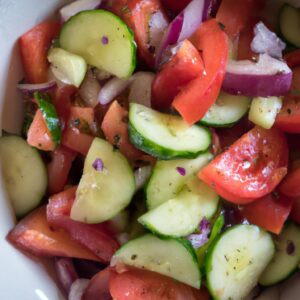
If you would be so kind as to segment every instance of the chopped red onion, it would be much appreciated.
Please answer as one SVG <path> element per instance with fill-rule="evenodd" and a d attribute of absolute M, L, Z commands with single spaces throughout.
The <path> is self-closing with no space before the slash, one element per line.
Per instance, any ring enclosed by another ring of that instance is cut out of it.
<path fill-rule="evenodd" d="M 81 278 L 74 281 L 70 289 L 69 295 L 68 296 L 68 300 L 81 300 L 84 293 L 90 281 L 90 280 Z"/>
<path fill-rule="evenodd" d="M 181 167 L 176 167 L 176 169 L 181 176 L 185 176 L 186 175 L 186 171 L 185 168 Z"/>
<path fill-rule="evenodd" d="M 275 58 L 282 58 L 282 51 L 285 49 L 286 45 L 275 33 L 271 31 L 265 26 L 263 22 L 260 22 L 255 25 L 254 30 L 255 35 L 252 41 L 251 46 L 251 50 L 256 53 L 262 54 L 265 53 Z"/>
<path fill-rule="evenodd" d="M 259 96 L 263 97 L 274 96 L 282 96 L 288 93 L 291 85 L 292 76 L 292 72 L 285 62 L 271 57 L 267 54 L 260 54 L 258 62 L 254 62 L 249 60 L 243 60 L 239 61 L 229 60 L 227 64 L 226 73 L 224 78 L 222 87 L 224 91 L 230 94 L 247 96 L 251 97 L 255 97 Z"/>
<path fill-rule="evenodd" d="M 102 160 L 103 159 L 97 158 L 96 158 L 92 165 L 92 166 L 96 171 L 101 172 L 104 170 L 104 164 Z"/>
<path fill-rule="evenodd" d="M 151 176 L 152 168 L 151 166 L 145 166 L 137 169 L 134 173 L 136 185 L 136 191 L 140 190 L 143 187 L 150 177 Z"/>
<path fill-rule="evenodd" d="M 69 18 L 82 11 L 95 9 L 100 7 L 102 0 L 78 0 L 73 2 L 72 2 L 69 4 L 60 9 L 60 13 L 62 21 L 64 22 L 68 20 Z"/>
<path fill-rule="evenodd" d="M 109 42 L 109 38 L 107 36 L 103 36 L 101 40 L 101 41 L 103 45 L 107 45 Z"/>
<path fill-rule="evenodd" d="M 286 251 L 288 255 L 293 255 L 295 252 L 295 247 L 296 249 L 294 242 L 290 240 L 287 240 L 287 242 Z"/>
<path fill-rule="evenodd" d="M 56 81 L 53 80 L 46 83 L 38 84 L 23 84 L 21 83 L 17 85 L 18 90 L 20 90 L 23 94 L 28 95 L 30 95 L 37 91 L 44 92 L 54 89 L 57 86 Z"/>
<path fill-rule="evenodd" d="M 194 248 L 197 249 L 201 247 L 206 243 L 207 243 L 209 239 L 208 237 L 211 230 L 211 227 L 209 221 L 204 217 L 201 221 L 199 225 L 199 227 L 200 233 L 196 234 L 192 234 L 187 237 L 187 238 L 191 243 Z"/>

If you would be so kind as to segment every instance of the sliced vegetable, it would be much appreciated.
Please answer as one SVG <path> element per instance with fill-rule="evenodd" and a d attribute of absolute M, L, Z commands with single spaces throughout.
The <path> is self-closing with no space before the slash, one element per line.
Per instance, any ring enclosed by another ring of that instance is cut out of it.
<path fill-rule="evenodd" d="M 300 49 L 296 49 L 298 50 L 295 50 L 286 54 L 284 57 L 284 59 L 290 68 L 292 68 L 296 67 L 300 65 Z"/>
<path fill-rule="evenodd" d="M 298 9 L 286 3 L 282 7 L 280 11 L 279 20 L 280 29 L 281 33 L 286 40 L 297 47 L 300 47 L 300 38 L 298 33 L 298 29 L 300 26 L 300 14 Z"/>
<path fill-rule="evenodd" d="M 135 190 L 135 182 L 133 172 L 126 159 L 119 151 L 114 149 L 112 145 L 101 139 L 95 138 L 90 148 L 85 161 L 83 174 L 76 193 L 76 198 L 71 211 L 71 218 L 74 220 L 89 223 L 99 223 L 108 220 L 116 215 L 127 206 L 130 202 Z M 96 159 L 101 159 L 103 162 L 103 171 L 96 170 L 93 165 Z M 114 188 L 117 181 L 118 189 Z"/>
<path fill-rule="evenodd" d="M 176 14 L 180 13 L 191 1 L 192 0 L 183 0 L 179 1 L 175 0 L 162 0 L 163 5 L 169 10 L 173 13 Z"/>
<path fill-rule="evenodd" d="M 74 281 L 70 289 L 69 295 L 68 296 L 68 300 L 81 300 L 84 293 L 86 289 L 89 284 L 89 280 L 88 279 L 80 278 Z"/>
<path fill-rule="evenodd" d="M 4 136 L 0 138 L 0 158 L 2 166 L 2 171 L 6 189 L 12 205 L 17 216 L 20 217 L 26 214 L 34 208 L 39 205 L 46 191 L 47 185 L 47 174 L 45 166 L 37 150 L 31 147 L 21 138 L 17 136 L 9 135 L 11 136 Z"/>
<path fill-rule="evenodd" d="M 276 251 L 273 258 L 266 268 L 262 274 L 259 279 L 259 283 L 264 286 L 268 285 L 272 285 L 277 283 L 285 279 L 293 273 L 297 269 L 300 259 L 300 227 L 293 223 L 288 223 L 283 230 L 279 236 L 275 238 L 275 246 Z"/>
<path fill-rule="evenodd" d="M 202 24 L 190 39 L 197 49 L 202 52 L 205 69 L 198 77 L 187 84 L 175 98 L 172 105 L 182 116 L 187 123 L 192 124 L 200 120 L 205 114 L 218 97 L 220 90 L 224 74 L 229 51 L 228 40 L 227 36 L 221 29 L 215 19 L 211 19 Z"/>
<path fill-rule="evenodd" d="M 199 289 L 201 281 L 201 275 L 198 267 L 197 260 L 194 250 L 188 241 L 179 239 L 162 239 L 150 234 L 148 234 L 130 241 L 121 247 L 112 258 L 111 265 L 115 266 L 121 263 L 134 267 L 140 268 L 159 273 L 170 277 L 178 281 Z"/>
<path fill-rule="evenodd" d="M 43 83 L 47 82 L 48 76 L 48 68 L 47 53 L 48 49 L 51 45 L 52 40 L 58 35 L 60 28 L 59 22 L 55 21 L 46 21 L 39 24 L 21 36 L 19 40 L 19 47 L 23 66 L 25 74 L 26 82 L 32 84 Z"/>
<path fill-rule="evenodd" d="M 34 255 L 41 257 L 52 257 L 56 256 L 82 258 L 80 259 L 98 260 L 97 256 L 96 256 L 86 248 L 75 241 L 63 230 L 55 231 L 51 230 L 46 218 L 46 207 L 42 206 L 31 213 L 19 222 L 8 234 L 7 238 L 13 245 L 22 250 L 24 250 Z"/>
<path fill-rule="evenodd" d="M 274 125 L 277 114 L 280 112 L 282 105 L 282 99 L 278 97 L 257 97 L 252 100 L 250 109 L 249 114 L 249 120 L 253 122 L 253 123 L 262 127 L 266 129 L 269 129 Z"/>
<path fill-rule="evenodd" d="M 240 211 L 243 217 L 251 223 L 261 227 L 266 230 L 276 234 L 279 234 L 292 209 L 293 199 L 284 196 L 277 192 L 275 192 L 268 195 L 242 207 L 240 207 Z"/>
<path fill-rule="evenodd" d="M 274 253 L 274 245 L 270 235 L 257 227 L 252 225 L 237 225 L 228 230 L 221 235 L 219 239 L 210 250 L 206 262 L 206 271 L 208 288 L 212 296 L 216 299 L 224 300 L 233 299 L 244 299 L 257 283 L 259 277 L 272 258 Z"/>
<path fill-rule="evenodd" d="M 207 149 L 210 143 L 210 134 L 208 130 L 202 127 L 196 125 L 189 127 L 180 117 L 172 115 L 160 113 L 139 104 L 131 103 L 129 111 L 129 136 L 132 143 L 139 149 L 160 159 L 189 158 L 193 158 L 195 157 Z"/>
<path fill-rule="evenodd" d="M 232 145 L 224 152 L 218 156 L 199 172 L 199 176 L 202 180 L 213 187 L 219 195 L 228 200 L 235 203 L 242 204 L 248 203 L 272 192 L 278 184 L 287 173 L 288 149 L 287 143 L 284 135 L 276 129 L 266 130 L 259 127 L 255 127 L 245 134 Z"/>
<path fill-rule="evenodd" d="M 212 156 L 209 152 L 201 154 L 195 159 L 186 159 L 163 161 L 157 161 L 153 169 L 152 174 L 146 188 L 147 208 L 151 210 L 157 207 L 168 200 L 174 198 L 182 189 L 191 176 L 197 173 L 203 167 L 207 164 L 212 157 Z M 182 174 L 183 172 L 179 172 L 178 169 L 184 171 L 184 177 Z"/>
<path fill-rule="evenodd" d="M 167 236 L 178 237 L 186 236 L 194 232 L 203 218 L 211 218 L 217 210 L 218 202 L 219 197 L 211 188 L 194 176 L 189 179 L 180 193 L 175 197 L 165 202 L 159 206 L 143 215 L 138 220 L 139 222 L 152 231 L 161 235 Z"/>
<path fill-rule="evenodd" d="M 116 16 L 108 11 L 100 10 L 93 10 L 91 11 L 83 11 L 72 17 L 69 21 L 65 23 L 60 33 L 59 42 L 62 48 L 70 52 L 78 55 L 84 58 L 87 63 L 100 69 L 102 69 L 122 78 L 130 76 L 134 70 L 135 66 L 135 52 L 136 48 L 132 34 L 126 25 Z"/>
<path fill-rule="evenodd" d="M 40 92 L 47 92 L 53 90 L 57 85 L 55 81 L 49 81 L 49 82 L 37 84 L 27 84 L 21 83 L 17 85 L 17 87 L 25 96 L 27 95 L 31 95 L 35 92 L 39 91 Z"/>
<path fill-rule="evenodd" d="M 201 124 L 214 127 L 224 127 L 229 126 L 236 122 L 243 117 L 244 114 L 248 111 L 250 104 L 250 98 L 243 96 L 235 96 L 224 93 L 226 92 L 221 92 L 215 103 L 211 106 L 204 116 L 200 121 Z"/>
<path fill-rule="evenodd" d="M 51 68 L 52 72 L 57 79 L 66 84 L 75 85 L 73 86 L 79 87 L 83 80 L 87 71 L 87 64 L 83 58 L 75 54 L 73 54 L 60 48 L 52 48 L 48 54 L 48 60 L 51 64 Z"/>
<path fill-rule="evenodd" d="M 258 62 L 254 62 L 249 60 L 239 61 L 229 60 L 227 65 L 226 72 L 222 86 L 223 90 L 229 94 L 249 96 L 250 97 L 254 97 L 281 96 L 287 94 L 291 86 L 292 72 L 285 62 L 273 58 L 266 54 L 261 54 L 259 57 Z"/>
<path fill-rule="evenodd" d="M 198 51 L 188 40 L 184 40 L 183 42 L 177 45 L 170 52 L 177 51 L 156 75 L 152 87 L 152 96 L 151 103 L 153 108 L 161 110 L 165 109 L 169 109 L 174 98 L 186 84 L 200 75 L 204 68 L 202 60 Z"/>

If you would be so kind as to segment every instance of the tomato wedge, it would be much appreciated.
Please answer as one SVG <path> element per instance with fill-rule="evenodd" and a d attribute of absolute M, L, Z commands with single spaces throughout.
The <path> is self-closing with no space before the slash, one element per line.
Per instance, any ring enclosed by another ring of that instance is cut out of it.
<path fill-rule="evenodd" d="M 46 207 L 42 206 L 31 213 L 24 218 L 11 230 L 7 237 L 10 242 L 18 248 L 37 256 L 48 257 L 60 256 L 65 257 L 71 257 L 99 261 L 98 257 L 88 250 L 88 249 L 72 239 L 64 230 L 59 230 L 55 231 L 51 230 L 46 218 Z"/>
<path fill-rule="evenodd" d="M 108 234 L 105 228 L 102 224 L 88 224 L 75 221 L 69 218 L 71 208 L 75 199 L 76 187 L 73 187 L 58 194 L 54 195 L 49 199 L 49 203 L 47 207 L 47 221 L 53 226 L 64 229 L 71 235 L 73 239 L 77 241 L 86 247 L 98 257 L 100 261 L 107 263 L 109 262 L 112 256 L 119 247 L 118 243 Z"/>
<path fill-rule="evenodd" d="M 289 171 L 287 175 L 281 183 L 279 188 L 282 193 L 287 196 L 296 198 L 300 197 L 300 166 L 299 163 L 296 167 Z"/>
<path fill-rule="evenodd" d="M 171 57 L 170 61 L 165 64 L 160 72 L 156 75 L 152 85 L 152 95 L 151 104 L 154 109 L 162 110 L 170 108 L 172 102 L 175 97 L 186 84 L 197 77 L 202 72 L 204 68 L 202 60 L 198 51 L 189 40 L 184 40 L 180 46 L 180 47 L 175 55 Z"/>
<path fill-rule="evenodd" d="M 245 218 L 252 224 L 258 225 L 266 230 L 276 234 L 279 234 L 292 209 L 293 199 L 282 195 L 281 193 L 274 192 L 249 204 L 242 207 L 241 212 L 244 218 Z"/>
<path fill-rule="evenodd" d="M 192 124 L 200 120 L 215 101 L 220 91 L 225 71 L 229 48 L 227 36 L 221 29 L 219 25 L 214 18 L 203 23 L 190 39 L 196 48 L 201 52 L 204 63 L 205 71 L 201 73 L 198 77 L 187 84 L 175 98 L 172 105 L 181 115 L 187 123 Z"/>
<path fill-rule="evenodd" d="M 47 81 L 48 73 L 48 68 L 49 64 L 47 60 L 47 53 L 53 39 L 58 35 L 60 28 L 60 23 L 56 21 L 47 21 L 39 24 L 21 36 L 19 40 L 19 47 L 23 66 L 25 73 L 26 82 L 34 84 L 37 83 L 42 83 Z"/>
<path fill-rule="evenodd" d="M 198 290 L 178 282 L 176 282 L 171 278 L 150 271 L 134 268 L 127 268 L 129 269 L 119 274 L 115 272 L 111 274 L 109 285 L 111 295 L 114 300 L 128 300 L 126 299 L 135 300 L 177 300 L 208 300 L 209 296 L 206 291 Z"/>
<path fill-rule="evenodd" d="M 214 188 L 224 198 L 229 201 L 240 204 L 244 204 L 269 194 L 279 183 L 287 173 L 288 155 L 288 146 L 284 135 L 276 129 L 266 130 L 257 126 L 245 134 L 232 145 L 229 149 L 218 156 L 199 172 L 199 178 Z"/>

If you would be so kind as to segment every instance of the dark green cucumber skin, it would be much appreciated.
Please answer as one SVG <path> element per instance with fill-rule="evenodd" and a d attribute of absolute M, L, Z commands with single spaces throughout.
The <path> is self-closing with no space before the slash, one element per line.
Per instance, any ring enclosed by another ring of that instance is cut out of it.
<path fill-rule="evenodd" d="M 46 122 L 46 124 L 51 134 L 52 139 L 58 146 L 60 143 L 62 138 L 62 134 L 60 129 L 59 120 L 56 110 L 54 106 L 50 101 L 50 96 L 47 94 L 42 95 L 40 92 L 35 92 L 34 95 L 35 98 Z"/>
<path fill-rule="evenodd" d="M 145 138 L 137 131 L 133 125 L 129 121 L 128 128 L 130 141 L 139 149 L 159 159 L 164 160 L 168 160 L 180 158 L 195 158 L 206 151 L 209 147 L 210 143 L 209 143 L 207 148 L 197 152 L 185 151 L 176 151 L 160 146 L 159 146 Z M 209 136 L 210 142 L 211 140 L 211 134 L 209 130 L 210 129 L 205 128 L 206 131 Z"/>

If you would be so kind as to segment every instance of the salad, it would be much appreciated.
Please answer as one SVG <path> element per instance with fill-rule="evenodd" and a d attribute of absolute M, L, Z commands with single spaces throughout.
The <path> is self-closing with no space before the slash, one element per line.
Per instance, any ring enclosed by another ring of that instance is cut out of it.
<path fill-rule="evenodd" d="M 18 40 L 24 75 L 17 87 L 23 96 L 25 111 L 21 136 L 4 133 L 0 140 L 0 154 L 5 185 L 19 223 L 7 234 L 7 240 L 20 250 L 34 257 L 48 257 L 54 265 L 57 284 L 69 300 L 127 300 L 189 300 L 290 299 L 284 282 L 293 274 L 297 277 L 300 260 L 300 146 L 299 142 L 300 124 L 300 39 L 296 26 L 300 21 L 300 10 L 294 6 L 273 1 L 270 5 L 279 8 L 275 23 L 269 15 L 270 3 L 264 0 L 235 1 L 192 0 L 77 0 L 59 10 L 59 20 L 46 20 L 22 35 Z"/>

